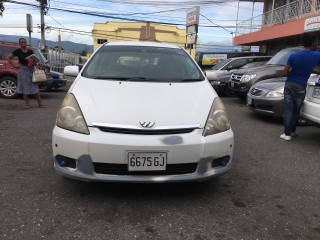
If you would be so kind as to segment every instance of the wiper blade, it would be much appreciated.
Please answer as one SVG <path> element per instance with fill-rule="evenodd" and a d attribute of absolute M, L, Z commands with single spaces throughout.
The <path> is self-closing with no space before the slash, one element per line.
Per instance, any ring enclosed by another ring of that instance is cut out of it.
<path fill-rule="evenodd" d="M 124 81 L 138 81 L 145 80 L 143 81 L 147 80 L 151 80 L 150 79 L 143 77 L 133 77 L 129 78 L 123 78 Z"/>
<path fill-rule="evenodd" d="M 122 80 L 127 78 L 114 77 L 110 76 L 90 76 L 89 78 L 95 79 L 99 79 L 112 80 Z"/>
<path fill-rule="evenodd" d="M 205 79 L 181 79 L 176 81 L 180 82 L 193 82 L 202 81 Z"/>

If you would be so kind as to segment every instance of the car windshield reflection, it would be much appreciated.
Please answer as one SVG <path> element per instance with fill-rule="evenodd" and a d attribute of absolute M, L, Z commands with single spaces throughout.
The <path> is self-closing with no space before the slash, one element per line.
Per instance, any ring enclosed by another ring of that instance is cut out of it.
<path fill-rule="evenodd" d="M 134 81 L 174 82 L 193 81 L 200 81 L 204 80 L 202 73 L 187 53 L 181 49 L 176 49 L 153 47 L 117 46 L 110 46 L 106 45 L 98 50 L 96 54 L 92 58 L 83 71 L 82 76 L 87 78 L 111 80 Z"/>

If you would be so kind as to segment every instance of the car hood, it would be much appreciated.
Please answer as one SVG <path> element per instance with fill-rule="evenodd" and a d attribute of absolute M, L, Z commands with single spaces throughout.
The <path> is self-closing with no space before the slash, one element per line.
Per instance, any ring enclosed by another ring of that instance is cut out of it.
<path fill-rule="evenodd" d="M 286 77 L 282 77 L 278 78 L 275 78 L 261 81 L 254 84 L 254 87 L 266 89 L 271 90 L 276 89 L 285 85 Z"/>
<path fill-rule="evenodd" d="M 255 74 L 259 73 L 259 75 L 265 75 L 265 73 L 271 72 L 275 72 L 283 69 L 285 67 L 282 65 L 276 65 L 270 64 L 266 64 L 264 65 L 260 65 L 255 67 L 244 69 L 239 69 L 234 73 L 239 74 L 246 74 L 248 75 Z"/>
<path fill-rule="evenodd" d="M 165 127 L 167 126 L 174 127 L 186 125 L 200 125 L 202 128 L 205 124 L 214 99 L 217 96 L 208 81 L 194 82 L 169 83 L 149 82 L 132 82 L 104 80 L 96 80 L 79 77 L 70 90 L 70 93 L 74 94 L 88 126 L 103 124 L 110 125 L 114 124 L 125 126 L 140 126 L 139 122 L 155 122 L 155 127 Z"/>

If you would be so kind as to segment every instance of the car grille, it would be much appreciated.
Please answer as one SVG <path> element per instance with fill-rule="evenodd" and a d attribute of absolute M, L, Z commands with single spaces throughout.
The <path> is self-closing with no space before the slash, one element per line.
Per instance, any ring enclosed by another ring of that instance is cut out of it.
<path fill-rule="evenodd" d="M 256 88 L 251 88 L 250 90 L 250 94 L 253 96 L 261 96 L 265 94 L 266 92 L 267 91 L 262 89 Z"/>
<path fill-rule="evenodd" d="M 94 171 L 99 174 L 120 175 L 173 175 L 188 174 L 193 173 L 196 171 L 197 165 L 198 163 L 176 164 L 169 164 L 167 165 L 167 169 L 162 171 L 128 171 L 128 165 L 126 164 L 120 164 L 98 163 L 94 163 Z"/>
<path fill-rule="evenodd" d="M 232 82 L 233 81 L 240 82 L 241 78 L 242 78 L 243 74 L 232 74 L 231 77 Z"/>
<path fill-rule="evenodd" d="M 170 129 L 152 130 L 132 129 L 117 128 L 107 127 L 98 127 L 101 131 L 106 132 L 124 134 L 143 135 L 162 135 L 181 134 L 190 133 L 195 130 L 195 128 L 179 129 Z"/>

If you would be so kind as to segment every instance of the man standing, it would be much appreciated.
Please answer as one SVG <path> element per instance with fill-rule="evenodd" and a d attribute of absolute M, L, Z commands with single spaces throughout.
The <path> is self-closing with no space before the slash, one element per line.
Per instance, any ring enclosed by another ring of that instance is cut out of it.
<path fill-rule="evenodd" d="M 303 49 L 300 51 L 292 54 L 289 58 L 287 64 L 284 68 L 283 75 L 287 77 L 284 90 L 284 111 L 283 115 L 284 127 L 284 133 L 279 136 L 286 141 L 290 141 L 292 136 L 296 136 L 296 126 L 299 120 L 300 116 L 300 110 L 306 95 L 306 88 L 308 79 L 311 73 L 315 73 L 320 74 L 320 71 L 314 71 L 315 67 L 320 64 L 320 52 L 316 51 L 318 44 L 318 36 L 314 33 L 305 33 L 302 35 Z"/>

